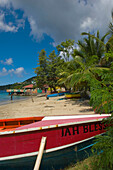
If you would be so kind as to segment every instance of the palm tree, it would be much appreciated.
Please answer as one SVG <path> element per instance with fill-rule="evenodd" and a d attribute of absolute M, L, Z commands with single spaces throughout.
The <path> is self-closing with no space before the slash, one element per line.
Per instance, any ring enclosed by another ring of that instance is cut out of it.
<path fill-rule="evenodd" d="M 96 36 L 93 34 L 93 35 L 89 33 L 84 32 L 80 35 L 87 35 L 88 37 L 89 38 L 84 38 L 84 39 L 86 43 L 85 42 L 85 47 L 83 48 L 88 49 L 85 54 L 89 56 L 87 57 L 91 57 L 93 55 L 97 55 L 99 58 L 100 60 L 106 51 L 106 48 L 105 39 L 109 34 L 109 32 L 105 34 L 102 38 L 100 38 L 100 34 L 98 30 Z"/>
<path fill-rule="evenodd" d="M 108 51 L 112 50 L 113 52 L 113 23 L 110 23 L 109 26 L 109 35 L 110 35 L 108 39 L 108 42 L 106 44 L 107 51 Z"/>
<path fill-rule="evenodd" d="M 99 62 L 103 59 L 102 57 L 106 50 L 104 42 L 105 39 L 108 34 L 109 33 L 105 34 L 100 40 L 99 37 L 99 31 L 97 31 L 97 36 L 95 40 L 94 35 L 93 36 L 88 33 L 82 33 L 82 35 L 88 35 L 88 38 L 85 37 L 83 40 L 85 41 L 78 41 L 79 50 L 75 49 L 73 51 L 73 55 L 72 53 L 73 58 L 74 59 L 67 63 L 67 67 L 66 68 L 62 74 L 62 79 L 60 79 L 61 83 L 62 81 L 71 88 L 72 86 L 74 90 L 76 88 L 74 87 L 79 87 L 79 90 L 83 89 L 86 91 L 89 87 L 90 81 L 96 78 L 98 81 L 100 78 L 99 73 L 103 71 L 104 70 L 108 71 L 110 69 L 108 68 L 102 67 L 102 64 L 104 63 Z M 99 39 L 99 41 L 97 40 Z"/>
<path fill-rule="evenodd" d="M 106 52 L 108 53 L 109 51 L 113 51 L 113 35 L 112 28 L 113 30 L 113 25 L 111 24 L 112 25 L 111 30 L 111 35 L 109 30 L 109 32 L 107 32 L 100 40 L 99 36 L 95 37 L 96 36 L 89 34 L 91 33 L 87 33 L 85 32 L 81 34 L 83 35 L 87 35 L 93 38 L 96 42 L 96 44 L 99 44 L 96 46 L 95 47 L 98 51 L 97 56 L 99 56 L 99 61 L 100 59 L 99 64 L 100 66 L 109 67 L 111 63 L 113 60 L 112 56 L 111 59 L 109 56 L 109 60 L 106 60 L 105 52 L 106 54 Z M 104 44 L 105 39 L 109 34 L 108 41 L 105 43 Z M 99 53 L 102 55 L 98 55 Z"/>

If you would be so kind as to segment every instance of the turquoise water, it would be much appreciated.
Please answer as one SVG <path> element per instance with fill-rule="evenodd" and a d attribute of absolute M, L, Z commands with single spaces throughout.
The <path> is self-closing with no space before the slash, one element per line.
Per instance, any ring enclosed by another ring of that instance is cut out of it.
<path fill-rule="evenodd" d="M 15 101 L 27 99 L 29 97 L 23 96 L 13 96 L 13 100 L 11 102 L 11 96 L 5 91 L 0 91 L 0 105 L 10 103 Z"/>

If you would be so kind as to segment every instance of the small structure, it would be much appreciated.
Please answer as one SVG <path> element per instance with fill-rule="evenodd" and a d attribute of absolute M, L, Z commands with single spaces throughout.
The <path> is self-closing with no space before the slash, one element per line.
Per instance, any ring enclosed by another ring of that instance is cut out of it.
<path fill-rule="evenodd" d="M 33 84 L 29 84 L 31 85 L 24 86 L 23 89 L 9 89 L 5 90 L 10 94 L 8 95 L 30 95 L 33 90 Z"/>
<path fill-rule="evenodd" d="M 25 86 L 24 85 L 23 89 L 27 89 L 32 90 L 33 88 L 33 84 L 30 84 Z"/>
<path fill-rule="evenodd" d="M 25 95 L 31 95 L 32 92 L 33 94 L 33 84 L 28 84 L 30 85 L 23 86 L 23 88 L 26 92 L 25 91 Z"/>
<path fill-rule="evenodd" d="M 8 89 L 5 91 L 9 93 L 9 95 L 24 95 L 25 91 L 24 89 Z"/>

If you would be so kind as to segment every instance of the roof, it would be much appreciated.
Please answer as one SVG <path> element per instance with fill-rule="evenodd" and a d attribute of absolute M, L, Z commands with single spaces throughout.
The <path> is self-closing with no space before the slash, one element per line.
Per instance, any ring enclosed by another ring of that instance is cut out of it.
<path fill-rule="evenodd" d="M 32 89 L 33 88 L 33 84 L 31 84 L 26 86 L 22 87 L 25 89 Z"/>
<path fill-rule="evenodd" d="M 48 88 L 50 87 L 46 84 L 42 87 L 47 88 Z"/>

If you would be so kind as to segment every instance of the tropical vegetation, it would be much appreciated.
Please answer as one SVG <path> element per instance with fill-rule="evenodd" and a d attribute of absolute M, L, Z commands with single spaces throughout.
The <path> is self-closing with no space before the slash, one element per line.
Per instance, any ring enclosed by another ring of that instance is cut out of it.
<path fill-rule="evenodd" d="M 38 67 L 34 69 L 37 75 L 36 79 L 38 87 L 43 88 L 44 84 L 48 84 L 51 89 L 53 88 L 56 92 L 55 86 L 61 86 L 74 91 L 78 90 L 86 95 L 87 91 L 89 91 L 91 95 L 90 99 L 90 103 L 97 113 L 111 113 L 111 117 L 106 122 L 112 125 L 113 115 L 113 24 L 110 23 L 109 30 L 105 35 L 101 37 L 99 31 L 95 34 L 88 33 L 84 32 L 82 33 L 83 39 L 78 41 L 76 44 L 74 40 L 67 40 L 56 47 L 57 51 L 57 55 L 53 50 L 47 58 L 45 50 L 42 50 L 39 54 L 39 60 Z M 111 126 L 107 130 L 106 135 L 97 137 L 96 142 L 92 149 L 94 154 L 96 154 L 95 159 L 96 164 L 94 165 L 99 169 L 113 169 L 113 126 Z"/>

